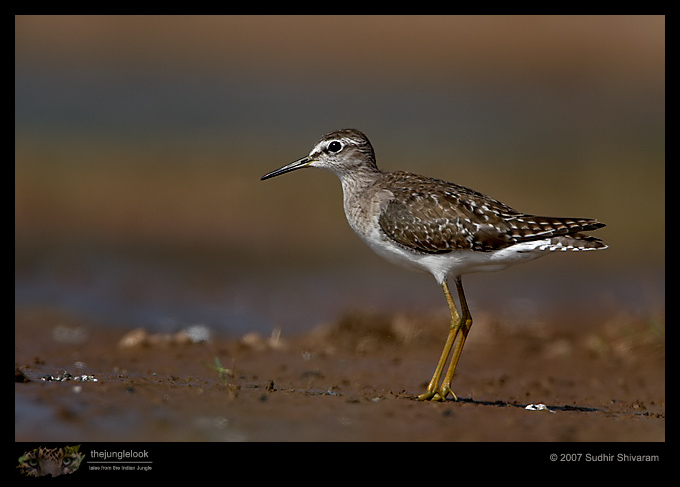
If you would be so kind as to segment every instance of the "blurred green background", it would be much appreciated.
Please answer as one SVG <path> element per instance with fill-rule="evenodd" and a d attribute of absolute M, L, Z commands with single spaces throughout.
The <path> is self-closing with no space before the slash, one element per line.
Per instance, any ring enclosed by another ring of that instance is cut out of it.
<path fill-rule="evenodd" d="M 412 171 L 456 182 L 493 196 L 518 210 L 541 215 L 597 218 L 609 226 L 595 233 L 611 246 L 605 252 L 556 255 L 495 274 L 474 275 L 464 278 L 472 312 L 535 314 L 563 308 L 576 319 L 587 309 L 603 315 L 621 313 L 662 317 L 665 309 L 665 22 L 664 16 L 16 16 L 15 21 L 15 308 L 56 308 L 107 324 L 167 329 L 200 322 L 227 332 L 266 331 L 278 326 L 294 333 L 357 308 L 417 311 L 446 305 L 431 276 L 403 271 L 373 254 L 353 233 L 344 219 L 340 184 L 333 174 L 308 169 L 262 183 L 259 176 L 307 154 L 322 134 L 343 127 L 359 128 L 370 137 L 382 169 Z"/>

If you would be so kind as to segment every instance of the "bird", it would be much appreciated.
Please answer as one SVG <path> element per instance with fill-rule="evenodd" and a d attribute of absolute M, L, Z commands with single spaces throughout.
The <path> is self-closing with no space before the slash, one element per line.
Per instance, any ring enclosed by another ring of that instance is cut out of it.
<path fill-rule="evenodd" d="M 472 325 L 472 319 L 465 296 L 461 275 L 483 271 L 498 271 L 514 264 L 528 261 L 556 251 L 585 251 L 607 249 L 602 240 L 584 233 L 604 227 L 604 223 L 588 218 L 566 218 L 538 216 L 519 212 L 495 199 L 461 185 L 404 171 L 383 171 L 377 167 L 374 148 L 366 135 L 357 129 L 341 129 L 325 134 L 314 146 L 308 155 L 262 176 L 263 180 L 308 167 L 330 170 L 338 176 L 342 184 L 344 212 L 351 228 L 371 249 L 389 261 L 410 268 L 431 273 L 442 289 L 451 315 L 449 330 L 444 347 L 426 391 L 415 397 L 422 401 L 445 401 L 450 393 L 453 400 L 459 400 L 451 388 L 455 371 Z M 447 282 L 449 278 L 455 282 L 460 308 L 456 306 Z M 448 369 L 442 378 L 447 363 Z"/>

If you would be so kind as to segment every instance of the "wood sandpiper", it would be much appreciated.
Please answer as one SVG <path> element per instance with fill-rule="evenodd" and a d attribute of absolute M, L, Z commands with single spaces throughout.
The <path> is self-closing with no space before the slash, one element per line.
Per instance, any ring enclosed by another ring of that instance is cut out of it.
<path fill-rule="evenodd" d="M 384 172 L 377 167 L 374 150 L 367 137 L 356 129 L 342 129 L 323 136 L 308 155 L 263 176 L 262 180 L 307 167 L 316 167 L 332 170 L 342 182 L 345 215 L 351 227 L 364 242 L 380 255 L 395 263 L 431 273 L 442 288 L 451 314 L 450 330 L 442 353 L 426 392 L 417 397 L 421 400 L 445 400 L 449 393 L 457 399 L 450 387 L 472 321 L 462 286 L 461 275 L 472 272 L 501 270 L 512 264 L 532 260 L 553 251 L 606 249 L 606 245 L 599 239 L 582 233 L 605 226 L 595 219 L 541 217 L 518 212 L 504 204 L 485 195 L 456 184 L 407 172 Z M 456 307 L 447 283 L 447 276 L 454 278 L 460 303 L 460 313 Z M 441 377 L 453 349 L 453 355 L 443 381 Z"/>

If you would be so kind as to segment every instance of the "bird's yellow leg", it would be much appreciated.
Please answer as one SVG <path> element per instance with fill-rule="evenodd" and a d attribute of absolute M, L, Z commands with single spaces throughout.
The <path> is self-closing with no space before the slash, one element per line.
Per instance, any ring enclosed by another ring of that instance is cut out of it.
<path fill-rule="evenodd" d="M 418 400 L 443 400 L 450 391 L 450 386 L 446 394 L 441 395 L 443 391 L 438 390 L 440 378 L 449 356 L 454 343 L 460 330 L 461 320 L 450 292 L 446 281 L 443 281 L 442 286 L 450 311 L 451 317 L 450 330 L 444 348 L 432 378 L 429 384 L 426 392 L 418 396 Z"/>
<path fill-rule="evenodd" d="M 456 277 L 456 282 L 461 308 L 460 328 L 461 334 L 460 339 L 456 345 L 453 356 L 446 375 L 443 381 L 439 392 L 441 400 L 445 399 L 449 392 L 457 401 L 457 398 L 451 389 L 451 385 L 455 372 L 456 367 L 472 324 L 472 320 L 465 297 L 460 277 Z M 436 396 L 432 398 L 437 399 Z"/>

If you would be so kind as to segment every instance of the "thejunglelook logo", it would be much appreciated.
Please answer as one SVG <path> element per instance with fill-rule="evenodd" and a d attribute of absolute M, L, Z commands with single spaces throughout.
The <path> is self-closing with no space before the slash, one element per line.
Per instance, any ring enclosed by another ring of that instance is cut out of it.
<path fill-rule="evenodd" d="M 79 452 L 80 445 L 74 446 L 66 446 L 62 448 L 51 448 L 40 447 L 26 453 L 18 459 L 19 464 L 18 467 L 24 475 L 38 477 L 48 475 L 55 477 L 64 474 L 70 474 L 76 471 L 79 467 L 86 454 Z"/>

